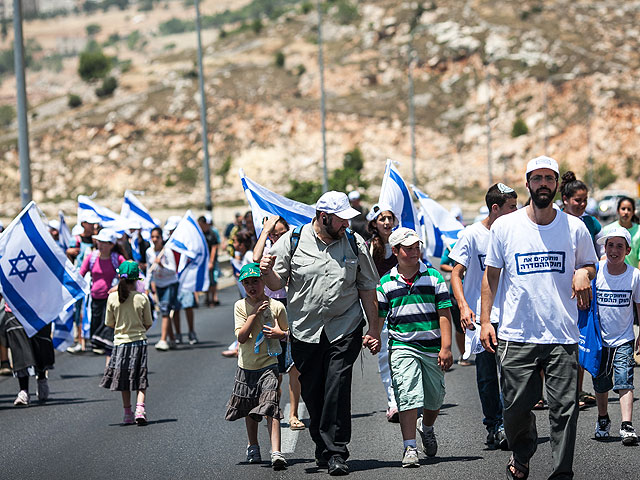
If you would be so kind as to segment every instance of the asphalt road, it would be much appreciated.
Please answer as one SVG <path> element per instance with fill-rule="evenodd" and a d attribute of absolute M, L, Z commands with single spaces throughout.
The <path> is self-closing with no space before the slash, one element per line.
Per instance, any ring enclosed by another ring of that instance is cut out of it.
<path fill-rule="evenodd" d="M 238 295 L 233 286 L 221 292 L 222 307 L 196 309 L 196 327 L 201 344 L 168 352 L 149 351 L 150 384 L 147 400 L 149 423 L 146 427 L 122 426 L 121 395 L 98 387 L 104 365 L 104 358 L 89 354 L 80 355 L 58 354 L 55 369 L 50 372 L 51 399 L 47 404 L 16 408 L 12 403 L 17 391 L 17 380 L 0 376 L 0 479 L 116 479 L 125 477 L 143 479 L 208 478 L 323 478 L 327 471 L 318 471 L 313 460 L 313 446 L 307 431 L 291 432 L 283 421 L 283 449 L 291 467 L 285 472 L 273 472 L 268 464 L 252 465 L 245 463 L 246 434 L 243 421 L 227 422 L 222 418 L 232 388 L 236 362 L 219 355 L 233 339 L 232 306 Z M 483 479 L 504 478 L 509 452 L 487 450 L 483 443 L 485 436 L 475 382 L 475 367 L 454 367 L 446 376 L 447 393 L 441 415 L 436 423 L 436 433 L 439 443 L 438 456 L 432 459 L 421 458 L 421 469 L 400 469 L 402 442 L 398 425 L 386 423 L 384 392 L 377 373 L 377 364 L 370 354 L 364 352 L 355 365 L 352 397 L 353 431 L 349 464 L 352 478 L 436 478 L 440 480 L 466 478 Z M 620 415 L 618 403 L 613 399 L 609 406 L 613 424 L 611 441 L 603 443 L 591 439 L 597 414 L 594 407 L 580 413 L 575 465 L 576 478 L 593 480 L 603 478 L 630 479 L 640 477 L 640 447 L 623 447 L 617 437 Z M 531 462 L 531 479 L 544 479 L 552 472 L 547 412 L 538 412 L 539 449 Z M 259 436 L 264 459 L 268 459 L 269 444 L 266 429 L 261 425 Z M 150 343 L 157 341 L 160 329 L 155 325 L 150 331 Z M 639 426 L 640 412 L 636 401 L 634 413 Z M 284 395 L 283 406 L 288 411 L 288 395 Z M 30 391 L 35 392 L 35 382 L 32 378 Z M 592 389 L 588 379 L 585 387 Z"/>

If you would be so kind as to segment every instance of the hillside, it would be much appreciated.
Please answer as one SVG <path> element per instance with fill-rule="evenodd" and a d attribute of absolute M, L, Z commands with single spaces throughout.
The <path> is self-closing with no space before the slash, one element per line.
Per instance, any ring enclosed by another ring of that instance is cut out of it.
<path fill-rule="evenodd" d="M 365 191 L 371 200 L 377 198 L 386 158 L 396 159 L 406 180 L 411 180 L 411 151 L 408 106 L 408 54 L 412 36 L 416 59 L 414 78 L 418 185 L 447 206 L 455 201 L 469 209 L 477 208 L 488 185 L 487 144 L 487 94 L 491 94 L 490 111 L 492 172 L 494 181 L 503 180 L 523 191 L 522 166 L 531 157 L 545 152 L 545 135 L 549 136 L 547 153 L 588 181 L 590 151 L 596 173 L 595 186 L 635 191 L 635 180 L 640 174 L 640 30 L 640 2 L 439 0 L 428 2 L 327 0 L 323 26 L 329 169 L 341 168 L 344 154 L 358 146 L 364 158 L 362 177 L 372 185 Z M 169 19 L 193 20 L 195 11 L 183 1 L 161 1 L 149 12 L 128 9 L 25 22 L 25 38 L 37 42 L 34 61 L 40 68 L 27 70 L 34 198 L 49 212 L 61 206 L 71 212 L 77 195 L 98 191 L 98 200 L 115 209 L 125 188 L 147 190 L 145 203 L 154 208 L 177 208 L 204 203 L 195 32 L 166 34 Z M 242 19 L 243 11 L 265 0 L 202 0 L 201 12 L 208 24 L 221 23 L 203 31 L 208 122 L 214 206 L 242 204 L 243 196 L 235 171 L 242 167 L 249 177 L 282 194 L 290 190 L 289 180 L 322 181 L 316 2 L 279 1 L 269 17 Z M 77 74 L 78 52 L 84 48 L 91 23 L 101 27 L 92 37 L 117 63 L 112 72 L 120 84 L 112 97 L 98 98 L 93 91 L 99 84 L 85 84 Z M 0 132 L 0 216 L 12 216 L 19 208 L 15 123 Z M 15 79 L 6 75 L 0 78 L 0 105 L 15 104 Z M 84 103 L 74 110 L 66 105 L 69 93 L 79 94 Z M 517 119 L 525 122 L 528 133 L 511 137 Z M 0 47 L 11 48 L 10 37 Z M 175 21 L 179 30 L 187 24 Z"/>

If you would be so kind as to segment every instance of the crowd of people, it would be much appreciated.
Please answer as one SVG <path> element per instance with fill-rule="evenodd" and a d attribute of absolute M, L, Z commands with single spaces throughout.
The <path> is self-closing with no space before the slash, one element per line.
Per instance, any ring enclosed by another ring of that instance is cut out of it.
<path fill-rule="evenodd" d="M 594 439 L 609 438 L 611 423 L 607 410 L 609 390 L 620 396 L 621 415 L 620 438 L 623 445 L 638 444 L 632 421 L 634 354 L 640 354 L 640 341 L 633 330 L 640 310 L 638 258 L 640 239 L 634 199 L 625 196 L 618 203 L 618 221 L 603 228 L 595 217 L 585 213 L 589 189 L 570 171 L 561 176 L 556 160 L 539 156 L 528 163 L 524 180 L 530 197 L 520 209 L 515 189 L 502 183 L 492 185 L 485 196 L 487 216 L 464 229 L 445 253 L 437 269 L 423 256 L 424 246 L 418 232 L 399 226 L 398 213 L 387 205 L 377 204 L 364 216 L 357 193 L 327 192 L 317 200 L 315 217 L 310 224 L 292 229 L 278 216 L 266 219 L 258 245 L 237 248 L 245 241 L 241 229 L 234 244 L 238 260 L 238 283 L 245 297 L 236 304 L 234 315 L 237 344 L 222 354 L 239 358 L 233 393 L 227 407 L 227 420 L 246 418 L 248 440 L 247 462 L 261 462 L 255 422 L 266 415 L 271 434 L 271 464 L 276 471 L 287 467 L 280 445 L 279 385 L 290 361 L 299 373 L 300 392 L 309 412 L 309 432 L 315 445 L 315 464 L 332 475 L 348 475 L 348 446 L 351 436 L 351 377 L 353 364 L 363 346 L 379 356 L 379 370 L 387 397 L 387 420 L 399 423 L 402 442 L 401 467 L 419 467 L 418 436 L 423 454 L 435 457 L 438 447 L 435 425 L 445 394 L 445 373 L 453 363 L 451 343 L 461 339 L 459 365 L 474 365 L 488 448 L 512 451 L 506 470 L 507 478 L 521 479 L 529 476 L 529 461 L 538 446 L 534 409 L 548 408 L 551 426 L 552 478 L 572 478 L 578 410 L 597 402 Z M 579 364 L 578 346 L 584 315 L 596 308 L 603 348 L 598 372 L 592 376 L 595 395 L 583 390 L 584 369 Z M 469 349 L 474 348 L 475 362 L 469 361 Z M 442 272 L 451 276 L 449 287 Z"/>
<path fill-rule="evenodd" d="M 572 479 L 578 409 L 596 404 L 594 439 L 610 438 L 609 393 L 612 389 L 619 397 L 621 413 L 620 438 L 623 446 L 639 443 L 632 421 L 635 355 L 640 354 L 640 338 L 634 331 L 640 309 L 640 232 L 634 199 L 624 196 L 617 204 L 618 220 L 603 228 L 595 217 L 585 213 L 589 190 L 571 171 L 561 175 L 556 161 L 543 155 L 528 162 L 524 177 L 529 199 L 520 209 L 515 189 L 500 182 L 485 192 L 486 216 L 464 229 L 437 260 L 425 258 L 421 233 L 400 225 L 400 212 L 379 202 L 366 215 L 358 193 L 325 192 L 317 201 L 311 223 L 293 228 L 279 215 L 261 219 L 259 236 L 251 213 L 237 214 L 221 238 L 208 217 L 197 219 L 210 251 L 209 274 L 211 288 L 200 296 L 208 306 L 218 306 L 219 250 L 222 244 L 231 258 L 240 299 L 233 305 L 235 340 L 221 355 L 237 359 L 238 365 L 225 417 L 229 421 L 245 418 L 248 443 L 245 457 L 250 464 L 263 461 L 258 439 L 258 423 L 265 417 L 271 445 L 270 459 L 273 470 L 287 469 L 287 461 L 281 451 L 282 375 L 289 374 L 290 429 L 308 430 L 315 446 L 314 463 L 332 475 L 347 475 L 350 439 L 352 367 L 364 347 L 377 356 L 380 376 L 386 395 L 386 419 L 400 425 L 402 468 L 419 467 L 418 436 L 424 455 L 437 456 L 436 422 L 445 397 L 445 373 L 453 365 L 452 341 L 458 345 L 460 366 L 475 366 L 481 413 L 477 417 L 487 430 L 487 447 L 512 451 L 506 470 L 507 478 L 523 479 L 529 476 L 529 462 L 538 445 L 534 409 L 549 408 L 552 479 Z M 180 219 L 173 216 L 147 236 L 135 227 L 120 235 L 93 218 L 81 218 L 66 254 L 90 283 L 90 295 L 76 304 L 76 343 L 66 350 L 72 354 L 88 351 L 107 357 L 101 386 L 122 394 L 125 424 L 146 424 L 147 332 L 156 314 L 161 327 L 156 349 L 164 353 L 185 342 L 197 344 L 193 312 L 198 300 L 196 293 L 181 290 L 178 276 L 179 254 L 164 246 Z M 48 399 L 47 371 L 55 364 L 50 324 L 30 339 L 6 304 L 0 326 L 0 374 L 12 374 L 20 384 L 15 406 L 29 405 L 29 376 L 36 376 L 38 401 Z M 595 317 L 602 345 L 597 371 L 582 369 L 578 346 L 586 322 Z M 593 375 L 594 394 L 583 390 L 584 375 Z M 301 399 L 310 413 L 306 425 L 298 416 Z M 185 311 L 188 335 L 183 339 L 179 312 Z M 48 224 L 54 240 L 59 241 L 59 222 Z M 136 392 L 136 407 L 132 409 L 131 392 Z"/>

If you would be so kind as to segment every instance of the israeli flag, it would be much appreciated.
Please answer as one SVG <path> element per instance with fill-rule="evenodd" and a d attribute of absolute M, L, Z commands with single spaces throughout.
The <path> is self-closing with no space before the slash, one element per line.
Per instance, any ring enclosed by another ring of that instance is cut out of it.
<path fill-rule="evenodd" d="M 311 222 L 315 215 L 315 207 L 284 197 L 273 192 L 258 184 L 246 177 L 242 168 L 239 172 L 243 188 L 252 212 L 256 235 L 259 236 L 262 230 L 262 225 L 265 219 L 274 215 L 278 215 L 285 219 L 292 228 L 298 226 L 306 224 Z"/>
<path fill-rule="evenodd" d="M 208 245 L 202 231 L 197 223 L 196 219 L 190 210 L 188 210 L 165 245 L 165 247 L 175 251 L 181 254 L 181 258 L 178 266 L 178 273 L 181 290 L 194 292 L 199 291 L 207 291 L 209 288 L 209 277 L 208 273 L 209 253 Z"/>
<path fill-rule="evenodd" d="M 411 194 L 409 189 L 402 178 L 393 161 L 389 159 L 387 161 L 378 203 L 381 205 L 389 205 L 399 221 L 399 226 L 413 229 L 422 240 L 422 233 L 418 213 L 413 203 Z"/>
<path fill-rule="evenodd" d="M 37 205 L 32 201 L 25 208 L 11 223 L 0 237 L 0 290 L 11 310 L 24 327 L 29 338 L 54 320 L 77 300 L 89 293 L 89 287 L 51 236 L 42 220 Z"/>
<path fill-rule="evenodd" d="M 99 223 L 103 227 L 112 229 L 120 233 L 128 229 L 131 222 L 107 208 L 99 205 L 93 201 L 90 197 L 83 195 L 78 195 L 78 223 L 86 221 L 92 223 Z"/>
<path fill-rule="evenodd" d="M 65 351 L 66 348 L 73 345 L 74 341 L 73 327 L 74 323 L 75 303 L 54 320 L 52 340 L 54 348 L 60 351 Z"/>
<path fill-rule="evenodd" d="M 65 217 L 62 211 L 59 211 L 59 220 L 60 224 L 59 233 L 59 243 L 62 248 L 66 251 L 71 243 L 73 239 L 71 232 L 66 222 Z"/>
<path fill-rule="evenodd" d="M 131 190 L 125 190 L 123 204 L 121 209 L 120 216 L 125 218 L 137 220 L 140 224 L 140 228 L 144 230 L 150 230 L 156 227 L 157 225 L 149 212 Z"/>
<path fill-rule="evenodd" d="M 444 252 L 445 247 L 451 245 L 457 241 L 458 235 L 465 227 L 445 208 L 414 186 L 412 186 L 413 191 L 419 203 L 424 224 L 425 232 L 427 240 L 426 245 L 426 251 L 427 255 L 440 258 Z"/>

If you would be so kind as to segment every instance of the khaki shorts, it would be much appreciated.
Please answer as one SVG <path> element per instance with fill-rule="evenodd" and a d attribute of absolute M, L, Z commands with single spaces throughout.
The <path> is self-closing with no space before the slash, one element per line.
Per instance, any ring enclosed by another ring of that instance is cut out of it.
<path fill-rule="evenodd" d="M 389 352 L 389 360 L 392 383 L 399 412 L 414 409 L 439 410 L 444 400 L 445 390 L 444 373 L 437 363 L 437 357 L 430 357 L 412 350 L 404 349 L 400 349 Z"/>

